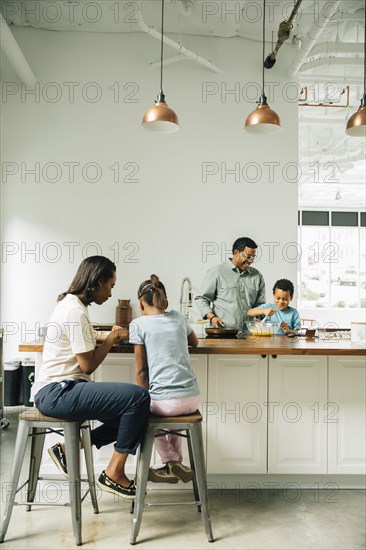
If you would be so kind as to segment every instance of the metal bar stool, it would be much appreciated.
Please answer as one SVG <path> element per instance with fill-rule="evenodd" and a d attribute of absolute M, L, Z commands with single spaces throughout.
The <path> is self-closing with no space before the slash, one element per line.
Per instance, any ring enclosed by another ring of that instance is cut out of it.
<path fill-rule="evenodd" d="M 44 505 L 44 503 L 34 503 L 38 480 L 47 479 L 39 476 L 40 467 L 45 435 L 52 432 L 60 434 L 63 430 L 67 459 L 69 487 L 69 502 L 65 504 L 46 504 L 56 506 L 71 506 L 73 530 L 77 545 L 82 545 L 81 526 L 81 504 L 85 497 L 90 492 L 94 513 L 99 513 L 96 492 L 92 453 L 89 421 L 82 422 L 78 421 L 72 421 L 44 416 L 36 408 L 31 408 L 19 414 L 19 422 L 17 434 L 10 482 L 8 488 L 5 510 L 0 530 L 0 542 L 3 542 L 8 528 L 14 504 L 26 505 L 26 510 L 30 512 L 32 505 Z M 80 451 L 80 434 L 83 442 L 89 488 L 83 496 L 81 496 Z M 26 448 L 28 436 L 32 438 L 28 480 L 18 487 L 21 470 Z M 16 494 L 27 484 L 27 502 L 15 502 Z"/>
<path fill-rule="evenodd" d="M 144 438 L 140 446 L 140 450 L 137 468 L 136 487 L 136 496 L 134 500 L 133 511 L 133 521 L 130 539 L 130 544 L 136 544 L 136 540 L 139 533 L 145 501 L 146 489 L 152 450 L 155 437 L 167 432 L 174 432 L 187 438 L 191 467 L 194 472 L 193 487 L 195 498 L 194 504 L 198 506 L 198 510 L 202 512 L 202 517 L 205 530 L 209 542 L 214 542 L 208 508 L 206 471 L 205 467 L 202 431 L 202 417 L 199 411 L 189 415 L 170 417 L 166 417 L 150 415 L 147 430 Z M 185 430 L 185 435 L 178 432 Z"/>

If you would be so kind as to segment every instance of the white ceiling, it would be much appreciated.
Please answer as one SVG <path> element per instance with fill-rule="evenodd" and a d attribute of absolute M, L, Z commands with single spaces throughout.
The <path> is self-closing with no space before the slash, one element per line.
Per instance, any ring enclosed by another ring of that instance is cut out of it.
<path fill-rule="evenodd" d="M 365 139 L 346 137 L 345 130 L 346 122 L 350 115 L 358 109 L 363 92 L 363 68 L 364 20 L 365 0 L 341 0 L 330 2 L 323 0 L 303 0 L 288 41 L 284 44 L 283 48 L 293 47 L 295 57 L 307 41 L 309 32 L 312 38 L 318 27 L 313 23 L 334 4 L 335 14 L 320 33 L 313 48 L 303 60 L 296 76 L 289 76 L 289 82 L 298 78 L 301 85 L 308 87 L 308 102 L 325 103 L 327 90 L 334 105 L 345 105 L 346 94 L 339 95 L 343 88 L 350 84 L 350 107 L 299 107 L 299 150 L 303 176 L 300 183 L 299 202 L 301 208 L 366 208 L 365 179 Z M 138 16 L 148 26 L 160 30 L 161 0 L 126 1 L 104 0 L 95 3 L 88 0 L 41 0 L 4 0 L 0 8 L 8 25 L 26 26 L 57 31 L 66 30 L 96 32 L 142 32 L 142 26 L 137 23 Z M 215 36 L 229 38 L 238 36 L 252 40 L 260 40 L 262 35 L 262 0 L 221 1 L 217 0 L 165 0 L 165 34 L 179 36 L 180 43 L 189 48 L 189 35 Z M 295 3 L 293 0 L 267 0 L 266 39 L 270 44 L 277 39 L 278 25 L 289 17 Z M 170 57 L 175 54 L 167 51 L 165 56 Z M 276 66 L 270 70 L 276 72 Z"/>

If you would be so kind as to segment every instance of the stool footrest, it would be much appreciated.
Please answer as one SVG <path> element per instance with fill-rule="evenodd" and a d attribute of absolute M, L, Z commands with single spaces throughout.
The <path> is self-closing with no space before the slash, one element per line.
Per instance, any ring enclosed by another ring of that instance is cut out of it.
<path fill-rule="evenodd" d="M 40 476 L 38 477 L 38 481 L 61 481 L 67 484 L 69 483 L 68 479 L 64 476 L 58 475 L 52 475 L 51 473 L 50 477 L 48 476 Z M 80 478 L 80 481 L 84 483 L 88 483 L 89 481 L 88 479 L 83 477 L 84 478 Z M 28 483 L 28 481 L 24 483 Z"/>
<path fill-rule="evenodd" d="M 165 506 L 184 506 L 188 505 L 192 506 L 192 505 L 196 506 L 200 506 L 202 502 L 198 501 L 193 501 L 187 502 L 189 501 L 185 501 L 183 502 L 177 502 L 157 503 L 152 503 L 146 502 L 145 505 L 146 507 Z"/>
<path fill-rule="evenodd" d="M 65 507 L 69 507 L 71 506 L 70 502 L 60 503 L 49 503 L 45 504 L 44 502 L 30 502 L 26 501 L 28 502 L 14 502 L 13 505 L 22 506 L 31 506 L 29 507 L 37 506 L 58 507 L 62 506 Z"/>

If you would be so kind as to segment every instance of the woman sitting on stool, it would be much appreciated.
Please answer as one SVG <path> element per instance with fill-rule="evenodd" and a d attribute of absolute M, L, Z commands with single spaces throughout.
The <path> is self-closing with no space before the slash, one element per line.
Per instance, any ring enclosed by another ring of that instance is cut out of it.
<path fill-rule="evenodd" d="M 115 441 L 114 452 L 106 469 L 100 474 L 97 484 L 102 490 L 130 499 L 135 497 L 135 484 L 126 477 L 125 464 L 129 453 L 134 454 L 144 434 L 147 425 L 150 401 L 148 392 L 144 389 L 132 384 L 108 382 L 91 382 L 90 376 L 104 360 L 114 344 L 121 339 L 128 338 L 128 330 L 115 326 L 100 346 L 96 347 L 95 335 L 89 318 L 88 307 L 93 302 L 100 305 L 110 299 L 116 280 L 116 265 L 110 260 L 102 256 L 93 256 L 83 260 L 68 290 L 59 296 L 57 305 L 49 321 L 43 354 L 43 363 L 37 375 L 36 381 L 32 388 L 32 397 L 38 410 L 44 415 L 69 420 L 97 420 L 103 423 L 91 431 L 91 441 L 98 449 Z M 63 474 L 67 476 L 67 466 L 64 444 L 58 443 L 48 451 L 52 459 Z"/>

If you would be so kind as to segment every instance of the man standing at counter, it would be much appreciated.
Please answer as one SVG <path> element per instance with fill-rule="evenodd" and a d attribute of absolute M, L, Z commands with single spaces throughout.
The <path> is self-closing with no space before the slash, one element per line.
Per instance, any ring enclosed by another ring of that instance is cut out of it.
<path fill-rule="evenodd" d="M 209 270 L 202 284 L 198 295 L 194 300 L 203 318 L 209 320 L 214 328 L 224 327 L 231 328 L 236 328 L 242 331 L 248 310 L 265 303 L 265 285 L 263 276 L 258 270 L 251 266 L 256 257 L 257 245 L 253 240 L 247 237 L 240 237 L 234 243 L 232 249 L 233 257 Z"/>

